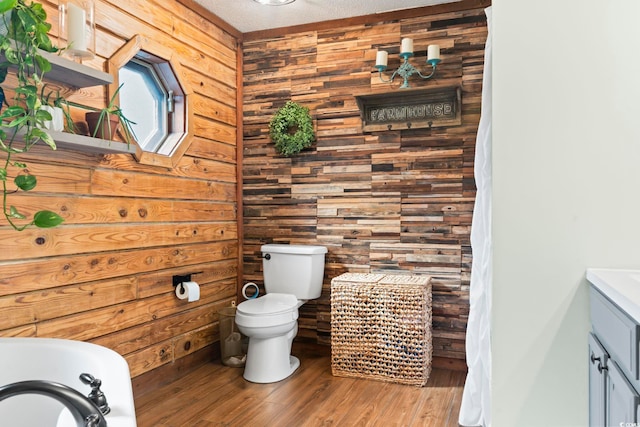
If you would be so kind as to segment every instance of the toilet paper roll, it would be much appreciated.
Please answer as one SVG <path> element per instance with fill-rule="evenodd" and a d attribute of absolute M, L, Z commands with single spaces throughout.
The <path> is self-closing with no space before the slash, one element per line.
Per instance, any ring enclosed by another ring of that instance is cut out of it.
<path fill-rule="evenodd" d="M 189 302 L 197 301 L 200 297 L 200 288 L 198 283 L 193 281 L 181 282 L 177 287 L 175 291 L 177 298 L 183 300 L 185 299 Z"/>
<path fill-rule="evenodd" d="M 245 299 L 253 299 L 258 297 L 259 295 L 259 289 L 258 285 L 252 282 L 248 282 L 243 286 L 242 290 L 242 294 Z M 248 296 L 247 297 L 246 289 L 250 287 L 254 287 L 255 291 L 252 295 Z"/>

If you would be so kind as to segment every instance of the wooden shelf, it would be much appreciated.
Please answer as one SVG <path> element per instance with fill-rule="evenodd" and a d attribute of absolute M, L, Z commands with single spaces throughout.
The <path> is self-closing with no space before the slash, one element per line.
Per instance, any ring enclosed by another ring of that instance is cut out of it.
<path fill-rule="evenodd" d="M 80 152 L 99 154 L 134 154 L 136 151 L 136 145 L 117 141 L 111 141 L 93 137 L 57 131 L 48 130 L 48 132 L 54 140 L 58 148 L 65 148 Z M 12 132 L 8 127 L 2 129 L 9 134 Z M 22 140 L 22 135 L 18 134 L 15 140 Z"/>
<path fill-rule="evenodd" d="M 108 73 L 77 63 L 59 55 L 41 50 L 40 54 L 51 63 L 52 69 L 45 76 L 45 80 L 56 82 L 74 89 L 87 87 L 107 85 L 113 83 L 113 76 Z M 48 131 L 56 143 L 57 147 L 88 153 L 111 154 L 132 154 L 136 152 L 136 146 L 116 141 L 112 141 L 64 132 L 54 131 Z M 0 61 L 5 61 L 4 57 L 0 55 Z"/>
<path fill-rule="evenodd" d="M 107 85 L 113 83 L 113 76 L 108 73 L 77 63 L 59 55 L 41 50 L 40 54 L 51 63 L 52 69 L 45 76 L 45 80 L 56 82 L 74 89 L 87 87 Z M 120 153 L 131 154 L 136 152 L 136 146 L 116 141 L 111 141 L 80 135 L 55 131 L 48 131 L 56 143 L 56 147 L 75 150 L 81 152 L 107 154 L 116 154 Z M 4 61 L 4 57 L 0 56 L 0 61 Z"/>
<path fill-rule="evenodd" d="M 107 73 L 72 61 L 62 56 L 43 51 L 40 51 L 41 55 L 47 59 L 52 64 L 52 70 L 45 75 L 45 79 L 56 81 L 72 87 L 79 88 L 110 84 L 113 83 L 113 76 Z"/>
<path fill-rule="evenodd" d="M 70 149 L 81 152 L 107 154 L 134 154 L 136 151 L 136 145 L 130 144 L 118 141 L 111 141 L 92 137 L 64 132 L 52 131 L 48 131 L 56 143 L 56 147 Z"/>
<path fill-rule="evenodd" d="M 45 78 L 75 88 L 79 88 L 110 84 L 114 81 L 112 75 L 72 61 L 62 56 L 43 51 L 40 52 L 51 63 L 52 67 L 51 71 L 46 74 Z M 50 134 L 55 141 L 57 147 L 71 149 L 77 151 L 91 153 L 111 154 L 126 153 L 130 154 L 135 153 L 136 149 L 134 145 L 128 145 L 124 143 L 116 141 L 112 141 L 80 135 L 65 132 L 49 131 Z"/>
<path fill-rule="evenodd" d="M 45 80 L 54 81 L 73 88 L 80 88 L 111 84 L 113 81 L 113 76 L 108 73 L 74 62 L 62 56 L 52 53 L 40 50 L 40 54 L 51 63 L 52 69 L 45 76 Z M 0 62 L 5 60 L 4 56 L 0 54 Z"/>

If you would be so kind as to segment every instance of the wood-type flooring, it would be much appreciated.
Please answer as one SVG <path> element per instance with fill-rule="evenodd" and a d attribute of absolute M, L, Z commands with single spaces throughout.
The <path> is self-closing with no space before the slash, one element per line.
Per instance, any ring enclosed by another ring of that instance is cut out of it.
<path fill-rule="evenodd" d="M 344 426 L 430 426 L 439 427 L 458 426 L 457 422 L 465 376 L 464 372 L 433 368 L 426 387 L 420 387 L 363 379 L 336 377 L 331 374 L 330 347 L 306 343 L 294 343 L 293 354 L 300 358 L 301 366 L 292 376 L 278 383 L 254 384 L 242 379 L 242 369 L 223 366 L 219 361 L 205 364 L 176 381 L 136 398 L 138 427 L 198 427 L 221 426 L 255 427 Z"/>

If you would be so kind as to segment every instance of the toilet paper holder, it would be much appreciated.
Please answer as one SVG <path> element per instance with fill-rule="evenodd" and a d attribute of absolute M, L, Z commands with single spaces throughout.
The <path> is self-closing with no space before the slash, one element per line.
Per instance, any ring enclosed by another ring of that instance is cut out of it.
<path fill-rule="evenodd" d="M 180 286 L 182 292 L 183 288 L 182 283 L 191 281 L 191 276 L 196 274 L 200 274 L 203 273 L 202 271 L 200 272 L 192 273 L 184 275 L 174 275 L 172 278 L 173 286 L 174 288 L 178 286 Z"/>

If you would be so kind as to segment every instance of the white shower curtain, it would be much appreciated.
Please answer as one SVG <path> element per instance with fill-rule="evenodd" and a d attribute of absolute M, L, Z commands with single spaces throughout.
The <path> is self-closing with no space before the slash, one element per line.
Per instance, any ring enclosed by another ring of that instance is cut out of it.
<path fill-rule="evenodd" d="M 463 426 L 482 426 L 489 427 L 491 423 L 491 296 L 492 278 L 492 234 L 491 213 L 492 203 L 491 148 L 492 136 L 491 123 L 492 119 L 491 92 L 492 46 L 491 39 L 492 29 L 491 6 L 485 9 L 487 18 L 488 34 L 485 49 L 481 115 L 476 143 L 474 170 L 477 190 L 471 229 L 471 243 L 473 256 L 470 289 L 470 309 L 466 337 L 466 353 L 468 372 L 464 388 L 458 423 Z"/>

